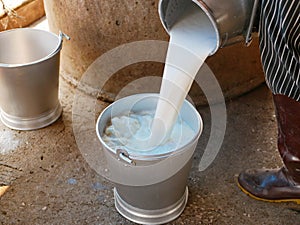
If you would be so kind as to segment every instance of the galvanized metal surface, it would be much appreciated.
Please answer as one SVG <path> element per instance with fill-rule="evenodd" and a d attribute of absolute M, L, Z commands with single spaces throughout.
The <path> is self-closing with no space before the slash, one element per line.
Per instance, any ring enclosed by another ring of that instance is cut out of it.
<path fill-rule="evenodd" d="M 112 176 L 106 178 L 115 183 L 115 207 L 123 216 L 132 221 L 144 224 L 161 224 L 173 220 L 181 214 L 187 202 L 187 182 L 192 162 L 192 157 L 194 152 L 203 127 L 201 117 L 192 104 L 185 100 L 179 115 L 195 132 L 194 137 L 186 144 L 168 153 L 152 155 L 151 153 L 144 155 L 136 153 L 132 154 L 125 153 L 127 158 L 134 161 L 134 165 L 129 161 L 120 159 L 120 150 L 110 148 L 103 139 L 103 132 L 106 126 L 113 117 L 123 115 L 131 111 L 137 113 L 140 111 L 155 110 L 158 98 L 158 94 L 138 94 L 122 98 L 116 101 L 105 109 L 100 115 L 97 121 L 96 129 L 98 137 L 103 147 L 98 151 L 103 151 L 107 160 L 107 165 L 99 165 L 107 168 Z"/>
<path fill-rule="evenodd" d="M 58 36 L 47 31 L 29 28 L 22 28 L 1 32 L 0 35 L 0 44 L 1 48 L 0 55 L 0 99 L 1 119 L 4 124 L 11 128 L 19 130 L 29 130 L 36 129 L 47 126 L 56 120 L 61 115 L 62 109 L 60 105 L 58 97 L 60 54 L 62 46 L 63 33 Z"/>
<path fill-rule="evenodd" d="M 195 4 L 199 6 L 199 12 L 205 13 L 211 23 L 207 26 L 213 26 L 217 35 L 217 39 L 216 48 L 212 51 L 210 55 L 215 54 L 219 48 L 239 42 L 243 41 L 248 45 L 251 40 L 251 33 L 253 22 L 256 12 L 257 4 L 258 0 L 238 0 L 240 1 L 233 0 L 223 1 L 221 5 L 219 0 L 192 0 L 188 1 L 182 0 L 173 0 L 169 1 L 165 0 L 160 0 L 159 5 L 159 13 L 161 21 L 166 30 L 169 31 L 174 23 L 175 23 L 186 8 L 188 4 Z"/>

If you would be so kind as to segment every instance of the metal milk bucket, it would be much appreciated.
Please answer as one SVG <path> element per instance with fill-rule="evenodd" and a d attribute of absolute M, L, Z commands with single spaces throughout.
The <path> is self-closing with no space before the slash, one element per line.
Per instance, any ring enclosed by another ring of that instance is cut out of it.
<path fill-rule="evenodd" d="M 30 28 L 21 28 L 0 32 L 0 98 L 1 120 L 8 127 L 19 130 L 30 130 L 44 127 L 54 122 L 60 117 L 62 110 L 58 97 L 59 70 L 60 56 L 60 51 L 62 47 L 62 40 L 65 36 L 61 31 L 58 36 L 47 31 Z"/>
<path fill-rule="evenodd" d="M 118 212 L 126 218 L 137 223 L 144 224 L 161 224 L 166 223 L 178 217 L 183 211 L 186 205 L 188 197 L 187 181 L 195 149 L 203 126 L 201 117 L 195 108 L 186 99 L 183 104 L 179 117 L 183 120 L 196 132 L 189 143 L 168 153 L 152 155 L 144 154 L 129 154 L 126 150 L 110 148 L 102 138 L 104 130 L 107 125 L 114 116 L 128 114 L 126 113 L 151 110 L 155 110 L 159 94 L 138 94 L 119 99 L 106 108 L 100 115 L 97 121 L 96 129 L 97 135 L 103 147 L 105 154 L 110 175 L 110 180 L 115 183 L 114 195 L 115 197 L 115 206 Z"/>
<path fill-rule="evenodd" d="M 259 0 L 227 0 L 223 1 L 217 0 L 160 0 L 159 5 L 159 15 L 164 28 L 169 32 L 173 25 L 185 10 L 189 4 L 195 4 L 199 7 L 199 11 L 207 16 L 210 22 L 206 26 L 211 26 L 215 30 L 217 38 L 216 46 L 210 55 L 212 55 L 221 47 L 243 41 L 248 45 L 251 43 L 252 37 L 253 25 L 256 18 L 256 12 L 259 4 Z"/>

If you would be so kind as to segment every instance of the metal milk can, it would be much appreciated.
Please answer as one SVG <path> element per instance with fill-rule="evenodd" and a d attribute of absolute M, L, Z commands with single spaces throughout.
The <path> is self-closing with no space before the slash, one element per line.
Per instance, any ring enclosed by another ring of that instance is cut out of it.
<path fill-rule="evenodd" d="M 244 41 L 247 46 L 250 45 L 252 39 L 253 25 L 256 19 L 256 14 L 259 3 L 259 0 L 228 0 L 224 1 L 216 0 L 160 0 L 159 5 L 159 13 L 162 24 L 168 33 L 172 27 L 180 16 L 190 4 L 196 4 L 202 12 L 209 18 L 210 24 L 206 24 L 213 27 L 216 33 L 217 39 L 216 48 L 209 54 L 212 55 L 221 47 L 239 42 Z"/>

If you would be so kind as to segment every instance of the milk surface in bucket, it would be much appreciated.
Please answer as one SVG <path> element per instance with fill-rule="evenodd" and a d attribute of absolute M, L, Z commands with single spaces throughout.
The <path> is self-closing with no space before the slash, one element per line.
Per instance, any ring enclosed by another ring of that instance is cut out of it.
<path fill-rule="evenodd" d="M 173 129 L 168 138 L 162 145 L 150 146 L 148 141 L 151 134 L 151 126 L 155 111 L 142 111 L 142 112 L 126 114 L 118 116 L 112 117 L 110 125 L 106 127 L 103 137 L 103 141 L 105 141 L 108 146 L 113 149 L 123 149 L 127 151 L 129 155 L 133 154 L 144 155 L 152 155 L 165 154 L 174 151 L 174 149 L 179 149 L 187 143 L 191 142 L 195 135 L 196 131 L 191 128 L 187 123 L 180 118 L 174 123 Z"/>
<path fill-rule="evenodd" d="M 152 126 L 152 135 L 150 141 L 151 145 L 157 145 L 165 141 L 170 134 L 174 125 L 183 102 L 187 95 L 190 89 L 194 79 L 198 71 L 201 67 L 205 60 L 216 47 L 217 40 L 216 33 L 207 16 L 203 13 L 195 3 L 189 5 L 182 15 L 172 27 L 170 30 L 170 40 L 165 65 L 160 92 L 160 96 Z"/>

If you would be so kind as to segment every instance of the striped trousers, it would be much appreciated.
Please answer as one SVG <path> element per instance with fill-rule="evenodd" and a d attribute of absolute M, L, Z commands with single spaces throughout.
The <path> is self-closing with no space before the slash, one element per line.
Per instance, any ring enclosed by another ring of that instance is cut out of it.
<path fill-rule="evenodd" d="M 261 58 L 265 75 L 266 82 L 273 94 L 282 94 L 298 101 L 300 101 L 300 41 L 300 0 L 261 0 L 259 33 L 260 41 L 260 48 Z"/>

